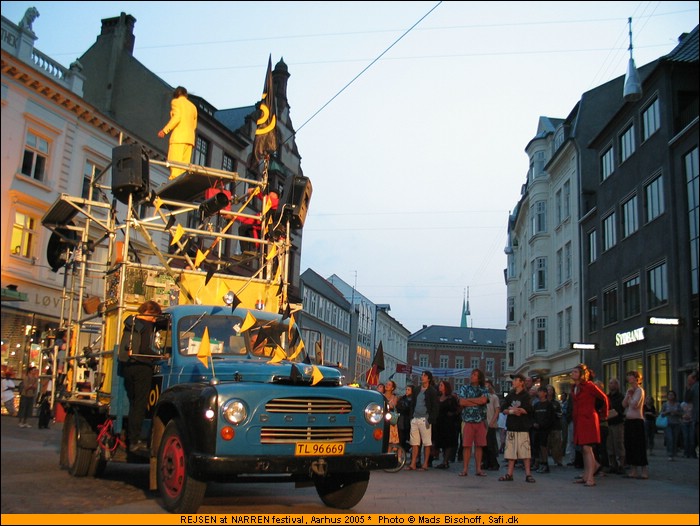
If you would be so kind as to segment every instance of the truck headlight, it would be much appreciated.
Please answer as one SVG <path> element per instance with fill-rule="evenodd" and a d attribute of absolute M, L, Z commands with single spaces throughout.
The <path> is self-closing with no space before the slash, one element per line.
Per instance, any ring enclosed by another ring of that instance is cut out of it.
<path fill-rule="evenodd" d="M 365 408 L 364 413 L 366 421 L 372 425 L 376 425 L 381 422 L 384 416 L 384 410 L 383 406 L 374 402 L 370 402 Z"/>
<path fill-rule="evenodd" d="M 222 407 L 222 413 L 225 420 L 234 425 L 237 425 L 245 421 L 247 417 L 248 409 L 243 401 L 237 399 L 233 399 L 226 402 Z"/>

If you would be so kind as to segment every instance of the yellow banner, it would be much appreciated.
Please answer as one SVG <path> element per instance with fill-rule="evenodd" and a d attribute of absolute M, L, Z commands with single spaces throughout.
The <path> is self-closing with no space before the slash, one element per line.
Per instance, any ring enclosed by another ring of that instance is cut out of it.
<path fill-rule="evenodd" d="M 236 525 L 240 524 L 289 525 L 351 524 L 356 525 L 415 525 L 428 524 L 451 525 L 495 524 L 552 525 L 586 525 L 595 524 L 618 525 L 697 525 L 700 516 L 696 514 L 492 514 L 368 514 L 354 513 L 289 515 L 285 514 L 231 514 L 201 514 L 191 515 L 169 514 L 106 514 L 102 515 L 88 514 L 68 514 L 60 515 L 38 514 L 2 514 L 1 519 L 3 526 L 20 525 L 92 525 L 98 523 L 102 525 L 148 525 L 217 524 Z"/>

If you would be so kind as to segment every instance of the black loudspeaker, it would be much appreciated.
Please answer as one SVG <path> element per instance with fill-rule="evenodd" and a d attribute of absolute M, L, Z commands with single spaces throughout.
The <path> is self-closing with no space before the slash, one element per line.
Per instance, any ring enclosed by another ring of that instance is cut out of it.
<path fill-rule="evenodd" d="M 115 198 L 123 203 L 128 204 L 129 195 L 133 195 L 134 205 L 147 196 L 150 190 L 149 175 L 149 165 L 148 158 L 141 146 L 134 144 L 125 144 L 114 148 L 112 154 L 112 192 Z"/>
<path fill-rule="evenodd" d="M 287 179 L 282 196 L 284 207 L 284 212 L 290 214 L 290 223 L 293 228 L 302 228 L 307 214 L 310 200 L 312 193 L 312 186 L 308 177 L 301 176 L 294 176 Z"/>
<path fill-rule="evenodd" d="M 73 230 L 65 228 L 57 228 L 55 232 L 51 234 L 47 246 L 47 260 L 52 271 L 56 272 L 67 263 L 68 255 L 68 251 L 78 245 L 77 237 L 77 233 Z"/>

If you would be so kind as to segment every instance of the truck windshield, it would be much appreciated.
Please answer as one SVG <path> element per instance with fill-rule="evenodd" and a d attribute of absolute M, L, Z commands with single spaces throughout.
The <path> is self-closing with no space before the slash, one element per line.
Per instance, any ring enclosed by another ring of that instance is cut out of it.
<path fill-rule="evenodd" d="M 295 351 L 303 346 L 300 337 L 292 338 L 293 345 L 289 345 L 288 324 L 275 321 L 259 321 L 253 326 L 241 332 L 244 322 L 239 316 L 204 315 L 202 316 L 186 316 L 179 320 L 178 329 L 179 352 L 184 355 L 196 355 L 200 352 L 205 331 L 207 328 L 208 344 L 212 357 L 237 356 L 247 355 L 259 357 L 290 359 L 294 361 L 300 361 L 303 357 L 302 353 Z"/>

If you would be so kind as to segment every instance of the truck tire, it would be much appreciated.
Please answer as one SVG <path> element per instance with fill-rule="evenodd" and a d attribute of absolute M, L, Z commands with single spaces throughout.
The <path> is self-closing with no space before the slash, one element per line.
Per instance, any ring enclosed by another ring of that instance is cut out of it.
<path fill-rule="evenodd" d="M 89 472 L 93 451 L 79 446 L 78 442 L 79 432 L 78 426 L 80 417 L 70 413 L 66 418 L 64 425 L 65 432 L 63 437 L 65 450 L 65 456 L 66 466 L 70 474 L 75 477 L 85 477 Z"/>
<path fill-rule="evenodd" d="M 356 473 L 348 473 L 332 474 L 325 477 L 317 477 L 315 480 L 315 485 L 317 492 L 323 503 L 330 507 L 341 509 L 347 509 L 351 508 L 360 502 L 364 495 L 368 486 L 370 473 L 368 472 L 360 472 Z"/>
<path fill-rule="evenodd" d="M 177 420 L 171 420 L 167 425 L 159 449 L 157 459 L 157 484 L 165 509 L 173 513 L 182 514 L 191 514 L 196 513 L 204 498 L 206 491 L 206 482 L 194 479 L 188 472 L 187 458 L 189 453 Z"/>
<path fill-rule="evenodd" d="M 107 462 L 103 456 L 102 451 L 100 447 L 99 447 L 92 452 L 90 464 L 88 469 L 87 476 L 91 477 L 98 478 L 102 476 L 106 468 Z"/>

